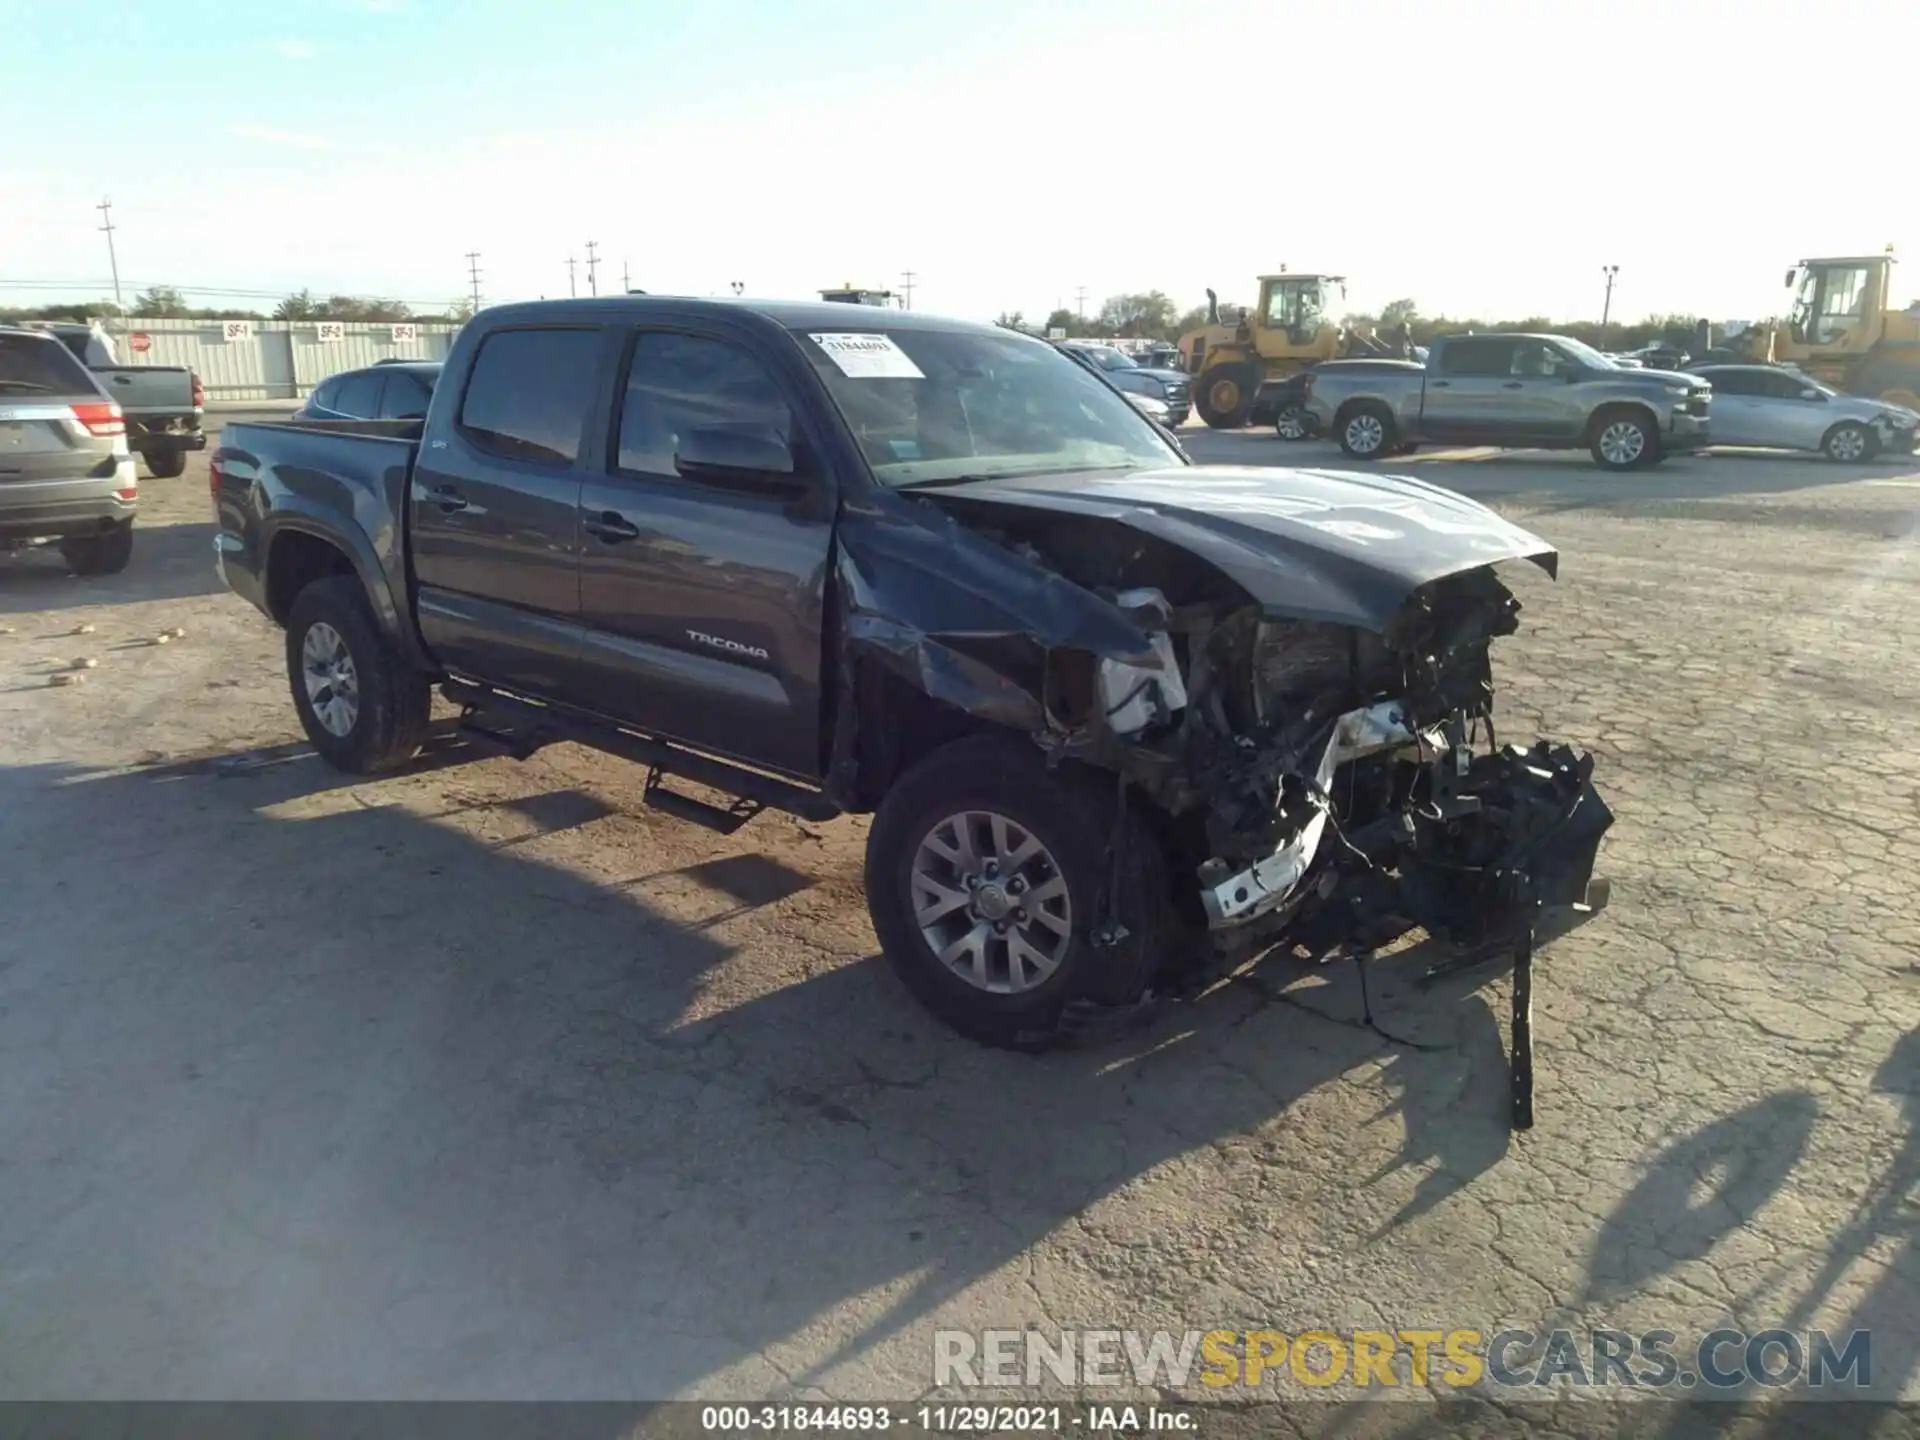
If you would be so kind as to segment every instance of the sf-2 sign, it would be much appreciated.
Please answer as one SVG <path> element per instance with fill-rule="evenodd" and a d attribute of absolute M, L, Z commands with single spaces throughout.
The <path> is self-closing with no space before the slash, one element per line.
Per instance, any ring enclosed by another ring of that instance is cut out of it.
<path fill-rule="evenodd" d="M 345 337 L 344 322 L 336 322 L 322 321 L 315 324 L 315 338 L 317 343 L 338 343 L 343 341 Z"/>

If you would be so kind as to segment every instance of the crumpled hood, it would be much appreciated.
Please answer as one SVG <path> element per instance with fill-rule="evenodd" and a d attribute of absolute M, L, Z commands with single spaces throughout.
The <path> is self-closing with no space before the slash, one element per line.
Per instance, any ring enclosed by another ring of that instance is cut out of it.
<path fill-rule="evenodd" d="M 1183 371 L 1164 367 L 1134 366 L 1132 373 L 1144 375 L 1166 383 L 1189 383 L 1192 377 Z"/>
<path fill-rule="evenodd" d="M 1275 617 L 1313 619 L 1382 632 L 1414 589 L 1443 577 L 1507 560 L 1529 558 L 1553 576 L 1558 554 L 1550 544 L 1467 497 L 1408 476 L 1308 469 L 1195 466 L 1125 473 L 1089 472 L 992 480 L 918 492 L 945 507 L 992 506 L 1083 515 L 1113 521 L 1190 552 L 1223 572 Z"/>
<path fill-rule="evenodd" d="M 1693 387 L 1707 388 L 1711 382 L 1705 376 L 1683 371 L 1643 367 L 1638 369 L 1621 371 L 1628 376 L 1666 383 L 1681 382 Z"/>

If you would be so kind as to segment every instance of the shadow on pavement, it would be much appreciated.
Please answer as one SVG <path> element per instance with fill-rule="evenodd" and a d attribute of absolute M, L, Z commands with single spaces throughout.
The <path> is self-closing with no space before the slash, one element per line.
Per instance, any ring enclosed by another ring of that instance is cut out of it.
<path fill-rule="evenodd" d="M 82 578 L 71 575 L 55 544 L 0 555 L 0 614 L 20 614 L 68 605 L 111 604 L 183 599 L 225 592 L 214 565 L 213 538 L 218 527 L 211 522 L 146 526 L 136 524 L 134 554 L 128 569 L 119 575 Z"/>
<path fill-rule="evenodd" d="M 1132 1043 L 1036 1058 L 977 1049 L 933 1025 L 873 957 L 852 963 L 806 950 L 808 916 L 787 933 L 764 913 L 823 879 L 758 853 L 724 854 L 674 872 L 676 894 L 707 895 L 710 914 L 660 913 L 633 882 L 598 884 L 539 858 L 537 844 L 491 846 L 387 799 L 407 789 L 355 785 L 293 746 L 124 773 L 47 767 L 0 770 L 0 847 L 24 896 L 0 932 L 0 1141 L 9 1200 L 0 1211 L 0 1392 L 16 1397 L 509 1397 L 647 1399 L 682 1393 L 777 1394 L 901 1334 L 1098 1202 L 1166 1162 L 1259 1127 L 1313 1089 L 1384 1052 L 1339 980 L 1305 1002 L 1249 1006 L 1242 986 L 1222 987 Z M 1506 1099 L 1476 1076 L 1498 1049 L 1484 1001 L 1413 995 L 1376 971 L 1375 1012 L 1465 1044 L 1395 1058 L 1417 1159 L 1438 1157 L 1453 1184 L 1499 1157 Z M 511 807 L 543 828 L 624 823 L 591 797 L 564 790 Z M 896 1395 L 925 1389 L 932 1347 L 896 1345 L 876 1382 Z M 724 927 L 746 917 L 761 928 L 744 963 Z M 1443 1136 L 1465 1109 L 1482 1132 L 1460 1149 Z M 463 747 L 446 741 L 429 765 L 461 763 Z M 806 963 L 766 973 L 797 946 Z"/>

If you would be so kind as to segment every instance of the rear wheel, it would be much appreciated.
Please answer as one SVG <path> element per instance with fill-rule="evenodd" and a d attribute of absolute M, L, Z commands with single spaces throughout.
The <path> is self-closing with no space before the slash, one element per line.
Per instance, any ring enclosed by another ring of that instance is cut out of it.
<path fill-rule="evenodd" d="M 1392 447 L 1399 443 L 1395 438 L 1395 427 L 1391 416 L 1384 406 L 1370 402 L 1354 406 L 1342 413 L 1335 424 L 1341 449 L 1352 459 L 1373 460 L 1392 453 Z"/>
<path fill-rule="evenodd" d="M 1069 765 L 1050 769 L 1029 739 L 994 731 L 957 741 L 933 753 L 897 781 L 877 811 L 865 857 L 868 903 L 877 935 L 892 967 L 919 1001 L 951 1027 L 985 1044 L 1024 1049 L 1043 1048 L 1061 1038 L 1062 1016 L 1074 1001 L 1103 1006 L 1130 1006 L 1146 994 L 1174 933 L 1171 887 L 1160 842 L 1134 811 L 1127 814 L 1114 914 L 1125 933 L 1106 946 L 1093 943 L 1113 881 L 1113 777 Z"/>
<path fill-rule="evenodd" d="M 1880 449 L 1879 438 L 1873 430 L 1859 422 L 1847 421 L 1834 425 L 1824 437 L 1821 448 L 1829 458 L 1842 463 L 1856 463 L 1874 458 Z"/>
<path fill-rule="evenodd" d="M 1308 417 L 1303 406 L 1294 402 L 1282 408 L 1275 422 L 1277 436 L 1284 441 L 1300 441 L 1307 438 L 1309 429 Z"/>
<path fill-rule="evenodd" d="M 133 549 L 133 521 L 116 522 L 109 529 L 80 536 L 64 537 L 60 543 L 61 553 L 71 571 L 78 576 L 96 576 L 122 573 L 130 562 Z"/>
<path fill-rule="evenodd" d="M 183 474 L 187 459 L 186 453 L 182 451 L 169 451 L 155 454 L 149 454 L 143 457 L 150 475 L 157 478 L 175 478 Z"/>
<path fill-rule="evenodd" d="M 432 704 L 429 677 L 411 668 L 379 628 L 356 576 L 334 575 L 311 583 L 295 598 L 286 626 L 286 655 L 293 698 L 303 726 L 317 753 L 335 768 L 354 774 L 371 774 L 395 768 L 412 758 L 426 737 Z"/>
<path fill-rule="evenodd" d="M 1194 402 L 1203 420 L 1210 428 L 1223 429 L 1239 428 L 1247 424 L 1258 388 L 1258 376 L 1252 366 L 1236 363 L 1215 366 L 1195 378 Z"/>

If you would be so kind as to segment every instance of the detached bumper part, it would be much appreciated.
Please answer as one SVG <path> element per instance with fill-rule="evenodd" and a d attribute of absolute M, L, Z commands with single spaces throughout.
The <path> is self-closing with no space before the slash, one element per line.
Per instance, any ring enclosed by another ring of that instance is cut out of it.
<path fill-rule="evenodd" d="M 1287 901 L 1311 868 L 1329 820 L 1324 809 L 1314 815 L 1271 856 L 1221 882 L 1202 886 L 1201 898 L 1210 926 L 1217 929 L 1244 924 L 1267 914 Z M 1314 778 L 1321 796 L 1328 794 L 1337 768 L 1348 761 L 1413 744 L 1417 737 L 1405 724 L 1401 702 L 1385 702 L 1341 715 L 1316 767 Z M 1428 732 L 1424 739 L 1436 749 L 1445 749 L 1444 739 L 1435 732 Z"/>

